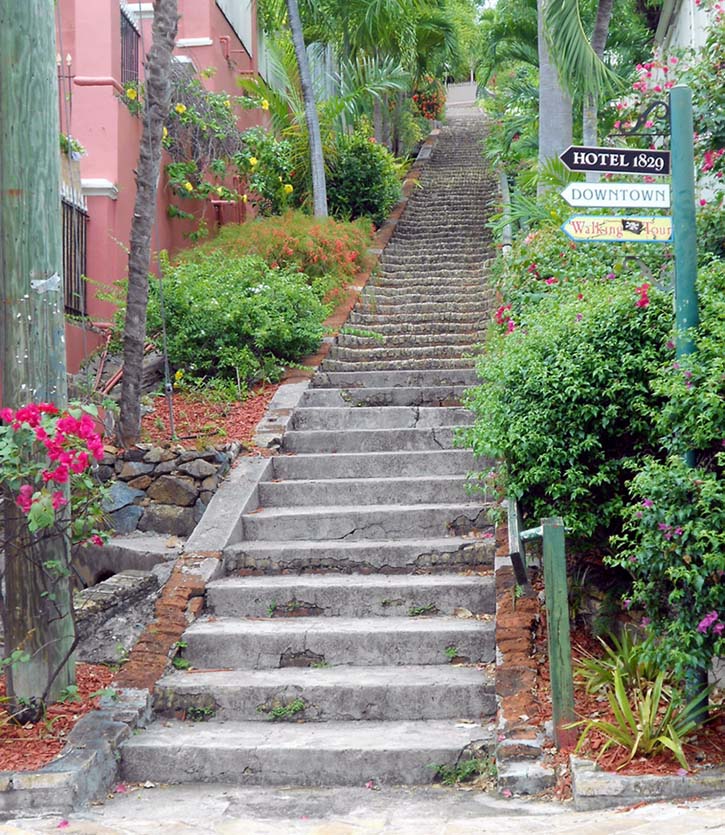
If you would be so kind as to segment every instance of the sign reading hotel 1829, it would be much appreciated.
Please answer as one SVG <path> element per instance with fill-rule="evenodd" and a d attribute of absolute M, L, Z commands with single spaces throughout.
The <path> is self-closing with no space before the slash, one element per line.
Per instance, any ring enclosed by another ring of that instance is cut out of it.
<path fill-rule="evenodd" d="M 670 173 L 670 152 L 653 150 L 576 146 L 570 146 L 560 155 L 560 159 L 569 170 L 574 171 L 606 172 L 638 175 L 666 175 Z"/>

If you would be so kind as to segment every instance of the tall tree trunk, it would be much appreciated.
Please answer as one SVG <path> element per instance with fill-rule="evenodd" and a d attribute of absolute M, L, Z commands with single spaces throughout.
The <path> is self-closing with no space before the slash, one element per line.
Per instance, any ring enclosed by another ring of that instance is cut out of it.
<path fill-rule="evenodd" d="M 382 104 L 380 98 L 374 96 L 373 103 L 373 128 L 375 141 L 381 144 L 383 141 L 383 119 Z"/>
<path fill-rule="evenodd" d="M 538 16 L 539 89 L 539 151 L 538 155 L 539 167 L 549 159 L 558 157 L 572 142 L 572 101 L 561 84 L 557 70 L 550 58 L 544 23 L 544 9 L 546 0 L 537 0 Z M 539 192 L 544 190 L 540 183 Z"/>
<path fill-rule="evenodd" d="M 613 0 L 599 0 L 596 19 L 591 42 L 592 48 L 599 58 L 603 58 L 604 51 L 606 44 L 613 6 Z M 583 141 L 584 146 L 598 146 L 598 98 L 593 95 L 587 95 L 583 107 L 583 121 L 582 125 Z M 587 172 L 586 177 L 587 182 L 598 182 L 600 178 L 596 172 Z"/>
<path fill-rule="evenodd" d="M 61 408 L 67 406 L 62 271 L 58 98 L 53 0 L 4 0 L 0 5 L 0 361 L 2 365 L 2 405 L 14 408 L 34 402 L 52 402 Z M 5 657 L 17 650 L 28 654 L 29 660 L 7 667 L 7 689 L 14 706 L 22 702 L 29 708 L 22 718 L 34 721 L 46 694 L 53 699 L 75 679 L 72 655 L 74 637 L 69 576 L 69 540 L 64 531 L 53 529 L 40 539 L 30 535 L 25 517 L 5 489 L 5 593 L 0 599 L 5 637 Z M 50 571 L 48 562 L 58 566 L 58 572 Z"/>
<path fill-rule="evenodd" d="M 313 212 L 315 217 L 326 217 L 328 213 L 324 159 L 319 121 L 307 53 L 305 47 L 299 10 L 297 0 L 286 0 L 288 19 L 297 61 L 305 109 L 305 117 L 309 136 L 313 199 Z"/>
<path fill-rule="evenodd" d="M 146 64 L 145 100 L 142 131 L 136 177 L 137 189 L 131 231 L 127 301 L 124 329 L 123 373 L 118 432 L 122 446 L 128 446 L 138 441 L 141 427 L 141 399 L 142 367 L 146 337 L 146 324 L 151 237 L 156 211 L 157 191 L 162 151 L 162 131 L 169 110 L 171 89 L 170 81 L 172 58 L 178 23 L 177 0 L 154 0 L 153 40 Z"/>

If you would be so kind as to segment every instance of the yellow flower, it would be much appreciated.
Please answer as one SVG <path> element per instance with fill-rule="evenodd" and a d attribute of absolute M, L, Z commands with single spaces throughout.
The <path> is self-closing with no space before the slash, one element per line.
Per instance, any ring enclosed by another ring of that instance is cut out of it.
<path fill-rule="evenodd" d="M 182 378 L 184 373 L 183 369 L 179 369 L 175 372 L 174 379 L 178 382 Z"/>
<path fill-rule="evenodd" d="M 249 158 L 249 163 L 251 168 L 255 168 L 258 164 L 258 160 L 257 158 L 253 156 Z"/>
<path fill-rule="evenodd" d="M 231 108 L 231 101 L 228 99 L 224 101 L 224 106 L 227 108 Z"/>
<path fill-rule="evenodd" d="M 168 136 L 168 131 L 166 127 L 164 126 L 162 129 L 162 139 L 164 139 L 165 140 Z"/>
<path fill-rule="evenodd" d="M 291 183 L 286 183 L 283 188 L 284 192 L 289 195 L 293 192 L 294 189 Z"/>
<path fill-rule="evenodd" d="M 223 193 L 223 189 L 220 185 L 216 190 L 217 194 L 221 196 Z"/>
<path fill-rule="evenodd" d="M 186 191 L 191 193 L 194 189 L 193 185 L 188 181 L 186 181 L 183 186 Z"/>
<path fill-rule="evenodd" d="M 133 101 L 137 99 L 138 95 L 136 89 L 132 87 L 131 87 L 126 90 L 126 96 L 129 100 Z"/>
<path fill-rule="evenodd" d="M 186 112 L 187 108 L 184 104 L 180 103 L 177 103 L 174 108 L 177 114 L 183 115 Z"/>
<path fill-rule="evenodd" d="M 245 195 L 242 195 L 242 202 L 246 204 L 248 202 L 248 198 L 247 194 L 243 194 Z"/>
<path fill-rule="evenodd" d="M 269 110 L 269 105 L 270 107 L 268 100 L 264 99 L 262 99 L 260 105 L 262 110 Z"/>

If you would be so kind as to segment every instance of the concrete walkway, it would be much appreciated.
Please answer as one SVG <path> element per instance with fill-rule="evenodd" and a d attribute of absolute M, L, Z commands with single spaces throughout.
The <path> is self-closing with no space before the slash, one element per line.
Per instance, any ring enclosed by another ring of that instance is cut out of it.
<path fill-rule="evenodd" d="M 495 798 L 483 792 L 438 788 L 403 788 L 377 791 L 364 789 L 254 789 L 209 785 L 140 789 L 132 788 L 99 806 L 69 817 L 67 826 L 60 826 L 61 818 L 15 820 L 0 826 L 0 835 L 61 832 L 94 835 L 270 835 L 373 835 L 378 832 L 394 835 L 558 835 L 723 835 L 725 831 L 725 797 L 691 802 L 653 804 L 630 810 L 575 813 L 565 804 Z"/>

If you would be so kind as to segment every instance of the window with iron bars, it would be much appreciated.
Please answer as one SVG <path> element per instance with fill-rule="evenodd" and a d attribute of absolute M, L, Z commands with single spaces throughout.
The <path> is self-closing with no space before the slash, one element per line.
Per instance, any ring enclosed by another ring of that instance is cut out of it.
<path fill-rule="evenodd" d="M 64 197 L 62 201 L 62 249 L 63 259 L 64 305 L 66 313 L 77 316 L 86 316 L 86 283 L 83 277 L 86 273 L 87 255 L 87 231 L 86 226 L 88 219 L 87 211 Z"/>
<path fill-rule="evenodd" d="M 121 84 L 136 83 L 139 78 L 139 49 L 140 35 L 135 25 L 122 7 L 120 11 L 121 17 Z"/>

